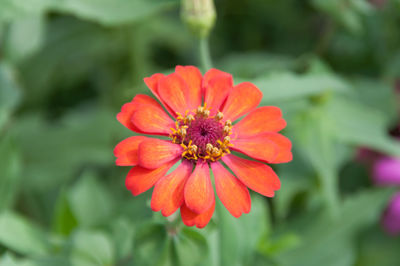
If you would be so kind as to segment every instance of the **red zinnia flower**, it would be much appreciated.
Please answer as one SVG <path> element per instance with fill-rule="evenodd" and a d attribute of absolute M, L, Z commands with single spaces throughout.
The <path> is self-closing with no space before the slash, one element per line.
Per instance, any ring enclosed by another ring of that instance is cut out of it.
<path fill-rule="evenodd" d="M 170 137 L 169 141 L 142 136 L 133 136 L 123 141 L 116 146 L 114 153 L 117 158 L 116 164 L 122 166 L 134 166 L 129 172 L 126 179 L 126 187 L 136 196 L 155 186 L 152 194 L 151 207 L 153 211 L 161 211 L 164 216 L 169 216 L 179 208 L 184 225 L 190 226 L 205 227 L 211 218 L 215 207 L 214 189 L 210 178 L 210 166 L 214 174 L 216 192 L 222 203 L 233 216 L 238 217 L 250 211 L 251 201 L 247 187 L 267 197 L 274 197 L 274 192 L 280 188 L 280 181 L 272 168 L 264 163 L 282 163 L 291 161 L 292 157 L 290 140 L 277 133 L 285 127 L 286 123 L 279 108 L 271 106 L 256 108 L 262 99 L 262 92 L 252 83 L 246 82 L 233 86 L 233 80 L 231 75 L 216 69 L 210 69 L 203 77 L 197 68 L 192 66 L 177 66 L 174 73 L 169 75 L 157 74 L 143 80 L 170 115 L 166 113 L 161 105 L 151 97 L 146 95 L 136 95 L 131 102 L 124 105 L 117 117 L 122 124 L 137 133 Z M 253 161 L 232 155 L 230 150 L 242 153 L 257 160 Z M 180 160 L 181 164 L 167 176 L 168 170 Z M 248 115 L 235 124 L 231 123 L 248 113 Z M 225 166 L 231 169 L 234 174 L 227 170 Z"/>

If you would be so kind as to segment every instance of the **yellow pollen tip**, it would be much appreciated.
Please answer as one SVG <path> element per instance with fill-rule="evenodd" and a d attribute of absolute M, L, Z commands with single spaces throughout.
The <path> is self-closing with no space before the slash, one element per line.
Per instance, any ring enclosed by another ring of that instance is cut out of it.
<path fill-rule="evenodd" d="M 215 117 L 218 121 L 222 120 L 223 118 L 223 113 L 222 112 L 218 112 Z"/>
<path fill-rule="evenodd" d="M 190 148 L 190 151 L 194 153 L 196 153 L 198 148 L 197 147 L 196 145 L 192 145 Z"/>
<path fill-rule="evenodd" d="M 211 152 L 213 148 L 213 145 L 209 143 L 207 144 L 206 145 L 206 151 L 207 151 Z"/>
<path fill-rule="evenodd" d="M 224 133 L 229 134 L 231 129 L 230 128 L 229 126 L 224 126 L 224 130 L 223 128 L 224 132 Z"/>
<path fill-rule="evenodd" d="M 194 121 L 194 116 L 192 115 L 188 115 L 186 118 L 187 122 L 192 123 L 190 122 Z"/>
<path fill-rule="evenodd" d="M 230 120 L 226 120 L 225 125 L 226 126 L 232 127 L 230 126 L 232 126 L 232 122 Z"/>

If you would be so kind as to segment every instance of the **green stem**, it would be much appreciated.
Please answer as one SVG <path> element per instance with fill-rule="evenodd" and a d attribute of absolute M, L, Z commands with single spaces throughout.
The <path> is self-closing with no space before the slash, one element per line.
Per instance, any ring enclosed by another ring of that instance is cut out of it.
<path fill-rule="evenodd" d="M 199 55 L 201 67 L 204 70 L 202 71 L 206 71 L 212 67 L 212 63 L 210 53 L 208 39 L 206 36 L 205 38 L 201 38 L 199 41 Z"/>

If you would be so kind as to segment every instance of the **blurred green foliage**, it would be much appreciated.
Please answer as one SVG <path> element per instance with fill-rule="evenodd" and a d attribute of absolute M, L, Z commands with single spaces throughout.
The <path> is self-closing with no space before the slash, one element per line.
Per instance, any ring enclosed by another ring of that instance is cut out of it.
<path fill-rule="evenodd" d="M 125 188 L 124 179 L 128 169 L 114 166 L 113 148 L 118 142 L 132 133 L 117 122 L 115 116 L 122 104 L 138 93 L 148 93 L 141 79 L 156 72 L 170 72 L 176 64 L 199 64 L 197 42 L 180 21 L 178 0 L 0 0 L 0 266 L 101 265 L 307 265 L 345 266 L 350 265 L 399 265 L 400 238 L 388 238 L 379 227 L 380 216 L 393 190 L 372 187 L 367 171 L 353 160 L 357 147 L 369 147 L 389 155 L 400 156 L 400 144 L 392 140 L 385 132 L 399 120 L 393 89 L 394 83 L 400 76 L 400 1 L 332 0 L 256 0 L 252 1 L 216 0 L 217 22 L 210 40 L 212 57 L 216 67 L 233 74 L 236 83 L 245 80 L 253 82 L 264 92 L 263 105 L 276 105 L 282 108 L 288 124 L 285 134 L 292 139 L 294 146 L 294 159 L 292 163 L 275 167 L 282 181 L 282 188 L 272 200 L 252 194 L 252 211 L 238 219 L 233 218 L 218 202 L 217 213 L 205 230 L 186 228 L 179 222 L 167 220 L 158 213 L 152 213 L 149 206 L 151 191 L 134 198 Z"/>

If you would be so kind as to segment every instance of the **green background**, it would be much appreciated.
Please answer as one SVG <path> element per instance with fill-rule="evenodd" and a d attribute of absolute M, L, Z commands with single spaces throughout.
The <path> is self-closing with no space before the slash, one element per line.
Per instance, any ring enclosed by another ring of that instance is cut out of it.
<path fill-rule="evenodd" d="M 233 74 L 235 83 L 246 80 L 255 83 L 264 93 L 262 105 L 275 105 L 281 107 L 289 126 L 282 132 L 292 140 L 294 148 L 294 161 L 288 164 L 275 166 L 282 182 L 282 188 L 272 200 L 252 193 L 252 211 L 238 219 L 233 218 L 219 202 L 214 217 L 208 226 L 201 230 L 185 227 L 179 220 L 170 222 L 159 214 L 150 211 L 151 190 L 135 198 L 125 189 L 124 180 L 129 168 L 114 166 L 113 149 L 118 142 L 133 134 L 115 119 L 123 103 L 130 101 L 136 93 L 148 93 L 142 79 L 157 72 L 170 73 L 176 65 L 199 65 L 198 40 L 192 36 L 180 19 L 178 0 L 0 0 L 0 266 L 101 265 L 206 265 L 217 266 L 264 265 L 345 266 L 400 265 L 400 239 L 387 236 L 380 227 L 380 217 L 395 188 L 374 188 L 370 179 L 369 167 L 355 161 L 358 147 L 367 147 L 391 156 L 400 156 L 400 144 L 389 137 L 387 131 L 399 120 L 394 87 L 396 79 L 400 77 L 400 0 L 374 1 L 384 3 L 380 8 L 363 0 L 216 0 L 217 20 L 209 41 L 214 66 Z"/>

